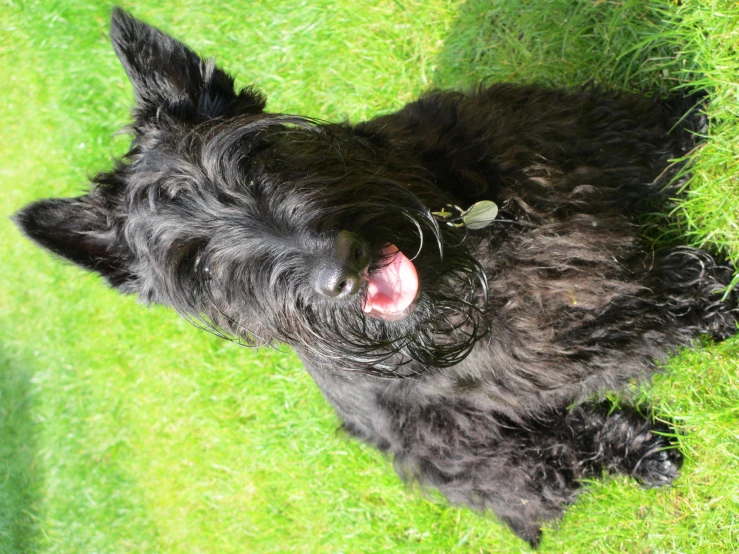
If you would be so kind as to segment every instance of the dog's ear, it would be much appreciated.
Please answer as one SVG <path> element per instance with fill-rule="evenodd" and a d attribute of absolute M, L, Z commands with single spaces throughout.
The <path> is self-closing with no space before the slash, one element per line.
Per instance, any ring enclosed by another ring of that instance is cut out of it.
<path fill-rule="evenodd" d="M 88 195 L 74 198 L 58 198 L 41 200 L 27 206 L 12 217 L 14 221 L 28 237 L 43 247 L 89 270 L 95 271 L 107 279 L 114 287 L 130 292 L 133 276 L 129 270 L 133 255 L 121 238 L 120 225 L 116 224 L 103 196 L 94 191 Z"/>
<path fill-rule="evenodd" d="M 235 93 L 233 79 L 210 60 L 203 60 L 184 44 L 157 29 L 134 18 L 119 8 L 113 9 L 110 34 L 114 49 L 134 87 L 138 103 L 134 115 L 140 123 L 160 122 L 160 116 L 164 114 L 178 120 L 193 120 L 204 117 L 217 117 L 249 113 L 260 113 L 266 104 L 263 95 L 250 86 Z"/>

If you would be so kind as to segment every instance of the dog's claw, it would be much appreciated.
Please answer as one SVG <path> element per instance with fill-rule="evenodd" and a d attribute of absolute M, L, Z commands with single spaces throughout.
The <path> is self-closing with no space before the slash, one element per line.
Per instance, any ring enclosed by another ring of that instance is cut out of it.
<path fill-rule="evenodd" d="M 644 486 L 648 488 L 654 488 L 666 486 L 670 484 L 678 477 L 680 468 L 682 464 L 682 454 L 675 448 L 668 447 L 663 449 L 654 451 L 646 455 L 637 466 L 634 471 L 634 477 Z"/>

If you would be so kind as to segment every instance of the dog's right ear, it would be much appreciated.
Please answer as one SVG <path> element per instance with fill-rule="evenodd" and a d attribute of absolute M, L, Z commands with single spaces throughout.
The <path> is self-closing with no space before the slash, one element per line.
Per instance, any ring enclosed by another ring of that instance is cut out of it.
<path fill-rule="evenodd" d="M 90 194 L 74 198 L 56 198 L 37 201 L 27 206 L 15 214 L 12 219 L 28 237 L 41 246 L 89 270 L 95 271 L 105 277 L 111 285 L 126 292 L 133 292 L 132 288 L 134 277 L 129 269 L 133 255 L 121 237 L 120 224 L 116 222 L 102 195 L 94 189 Z"/>
<path fill-rule="evenodd" d="M 110 34 L 114 49 L 134 87 L 138 103 L 134 112 L 138 124 L 162 124 L 162 115 L 171 117 L 174 121 L 196 121 L 203 118 L 211 118 L 249 113 L 260 113 L 265 107 L 265 97 L 250 86 L 235 93 L 233 79 L 211 60 L 205 61 L 184 44 L 152 26 L 136 19 L 118 7 L 113 9 Z"/>

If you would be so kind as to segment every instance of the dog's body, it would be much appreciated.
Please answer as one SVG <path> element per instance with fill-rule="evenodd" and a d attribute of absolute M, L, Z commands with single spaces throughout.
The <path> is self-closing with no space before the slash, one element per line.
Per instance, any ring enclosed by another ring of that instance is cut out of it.
<path fill-rule="evenodd" d="M 633 475 L 649 486 L 668 484 L 677 474 L 681 455 L 646 415 L 587 399 L 651 375 L 658 361 L 704 332 L 720 339 L 736 332 L 736 296 L 720 301 L 733 272 L 700 250 L 678 247 L 653 252 L 637 235 L 639 218 L 675 192 L 673 160 L 691 148 L 698 116 L 683 117 L 690 101 L 659 102 L 587 88 L 566 92 L 497 84 L 468 95 L 443 92 L 429 94 L 398 112 L 354 126 L 265 113 L 263 96 L 251 88 L 236 93 L 229 76 L 168 36 L 116 10 L 111 31 L 114 46 L 137 92 L 132 150 L 113 172 L 97 175 L 94 189 L 83 198 L 43 200 L 22 210 L 15 219 L 30 237 L 53 251 L 106 277 L 115 288 L 172 306 L 187 317 L 256 345 L 282 341 L 292 345 L 350 433 L 391 454 L 401 475 L 437 487 L 453 502 L 493 511 L 530 543 L 538 542 L 541 523 L 559 515 L 575 497 L 579 480 L 609 469 Z M 493 201 L 501 210 L 496 220 L 475 226 L 456 216 L 482 200 Z"/>

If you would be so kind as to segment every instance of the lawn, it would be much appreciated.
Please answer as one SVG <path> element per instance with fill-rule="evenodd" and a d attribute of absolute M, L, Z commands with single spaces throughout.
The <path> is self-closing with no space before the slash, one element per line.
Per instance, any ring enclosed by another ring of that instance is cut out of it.
<path fill-rule="evenodd" d="M 0 168 L 0 553 L 76 553 L 447 552 L 526 552 L 529 548 L 493 519 L 445 505 L 435 496 L 404 488 L 384 457 L 337 432 L 338 421 L 289 349 L 252 351 L 201 332 L 161 307 L 148 308 L 108 290 L 101 281 L 40 251 L 21 236 L 7 217 L 34 198 L 81 194 L 91 173 L 109 167 L 111 157 L 125 153 L 127 137 L 115 133 L 126 124 L 133 94 L 106 37 L 111 3 L 88 0 L 3 1 L 0 5 L 0 119 L 3 131 Z M 482 79 L 567 86 L 592 81 L 610 87 L 664 94 L 683 88 L 703 88 L 710 94 L 710 134 L 691 158 L 693 178 L 670 217 L 654 216 L 661 228 L 649 236 L 680 236 L 739 262 L 739 5 L 735 1 L 685 0 L 681 2 L 528 0 L 264 1 L 147 0 L 120 4 L 185 41 L 205 56 L 213 56 L 244 85 L 255 81 L 269 94 L 268 110 L 355 121 L 395 109 L 430 87 L 466 88 Z M 739 339 L 703 343 L 676 356 L 643 394 L 685 431 L 680 444 L 687 458 L 681 477 L 670 490 L 645 490 L 624 477 L 591 483 L 562 521 L 546 528 L 541 553 L 646 552 L 714 553 L 739 551 Z"/>

